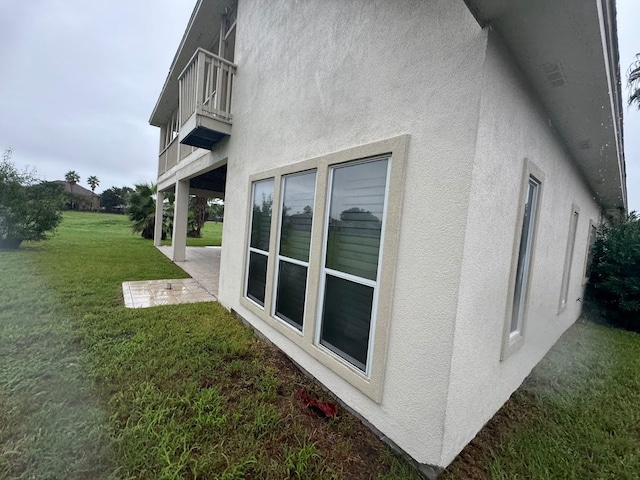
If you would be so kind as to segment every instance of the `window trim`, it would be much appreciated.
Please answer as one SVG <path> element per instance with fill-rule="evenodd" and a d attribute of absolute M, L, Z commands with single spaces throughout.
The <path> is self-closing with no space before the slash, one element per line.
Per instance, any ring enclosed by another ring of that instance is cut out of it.
<path fill-rule="evenodd" d="M 243 297 L 260 309 L 265 310 L 267 303 L 268 284 L 269 274 L 269 262 L 271 261 L 270 254 L 273 248 L 272 242 L 273 238 L 273 218 L 274 210 L 272 205 L 271 225 L 270 226 L 269 250 L 265 251 L 251 246 L 251 236 L 253 224 L 253 206 L 255 187 L 256 184 L 262 181 L 274 180 L 274 191 L 273 195 L 275 200 L 276 193 L 275 186 L 275 180 L 271 177 L 267 177 L 260 180 L 252 181 L 249 190 L 249 205 L 247 239 L 245 247 L 245 261 L 243 267 L 244 276 L 243 283 Z M 248 279 L 250 264 L 250 254 L 253 252 L 267 257 L 267 272 L 265 286 L 265 296 L 264 305 L 260 305 L 257 301 L 249 297 L 248 292 L 249 283 Z"/>
<path fill-rule="evenodd" d="M 377 403 L 381 403 L 382 397 L 392 303 L 404 188 L 404 171 L 408 152 L 409 134 L 390 138 L 342 150 L 255 174 L 249 176 L 249 187 L 255 182 L 272 177 L 275 179 L 273 216 L 277 216 L 278 221 L 272 221 L 264 310 L 245 296 L 246 276 L 243 281 L 240 296 L 240 304 L 245 308 L 328 369 L 342 378 Z M 327 214 L 328 183 L 330 167 L 353 162 L 363 161 L 389 155 L 391 163 L 388 173 L 384 230 L 381 240 L 381 255 L 378 266 L 378 280 L 380 285 L 375 305 L 375 327 L 369 332 L 373 342 L 368 353 L 371 357 L 368 375 L 324 347 L 314 342 L 318 308 L 323 300 L 319 297 L 321 277 L 324 221 Z M 299 331 L 278 318 L 272 317 L 275 283 L 275 259 L 281 212 L 282 176 L 303 172 L 307 170 L 316 170 L 316 184 L 314 213 L 307 279 L 307 294 L 304 312 L 303 331 Z M 248 260 L 249 225 L 252 200 L 250 187 L 247 207 L 248 217 L 245 223 L 244 269 Z"/>
<path fill-rule="evenodd" d="M 525 158 L 521 180 L 516 227 L 514 231 L 514 239 L 511 260 L 511 266 L 506 305 L 501 354 L 501 361 L 505 360 L 522 347 L 526 334 L 528 313 L 532 280 L 534 276 L 535 267 L 537 235 L 539 226 L 539 218 L 542 207 L 545 180 L 543 171 L 529 159 Z M 536 207 L 532 220 L 531 245 L 530 249 L 528 279 L 525 291 L 523 295 L 523 308 L 521 324 L 519 330 L 512 332 L 511 328 L 515 295 L 515 290 L 520 247 L 525 210 L 530 179 L 534 179 L 538 184 Z"/>
<path fill-rule="evenodd" d="M 568 294 L 570 289 L 572 265 L 573 265 L 575 249 L 575 244 L 577 236 L 578 227 L 580 219 L 579 215 L 580 211 L 579 207 L 575 203 L 572 204 L 566 248 L 565 249 L 565 259 L 563 267 L 563 272 L 561 284 L 559 305 L 558 310 L 558 315 L 566 309 L 568 302 Z"/>
<path fill-rule="evenodd" d="M 285 186 L 287 178 L 313 173 L 315 174 L 314 195 L 313 203 L 315 207 L 317 196 L 318 174 L 317 169 L 312 169 L 293 173 L 281 175 L 280 180 L 282 193 L 279 198 L 278 209 L 279 216 L 277 223 L 278 223 L 273 282 L 273 295 L 271 311 L 271 316 L 279 320 L 298 333 L 302 333 L 304 329 L 304 318 L 306 315 L 306 306 L 308 302 L 309 292 L 309 280 L 311 253 L 313 246 L 313 227 L 316 222 L 315 208 L 313 214 L 311 235 L 309 249 L 309 259 L 305 262 L 292 258 L 284 256 L 280 254 L 282 227 L 282 215 L 281 210 L 284 203 Z M 278 284 L 280 272 L 280 260 L 296 265 L 306 267 L 307 271 L 306 277 L 305 294 L 304 303 L 305 307 L 303 317 L 302 328 L 299 329 L 289 321 L 278 315 L 276 310 L 277 304 L 277 300 Z"/>
<path fill-rule="evenodd" d="M 391 155 L 381 155 L 342 164 L 330 165 L 328 173 L 329 181 L 327 186 L 325 211 L 330 212 L 331 195 L 333 191 L 333 183 L 334 173 L 337 168 L 359 165 L 385 159 L 387 163 L 382 221 L 380 237 L 381 241 L 378 256 L 378 263 L 376 271 L 376 281 L 326 267 L 326 259 L 328 242 L 329 214 L 323 220 L 322 255 L 320 283 L 318 298 L 323 299 L 325 294 L 326 284 L 326 274 L 348 281 L 373 288 L 372 308 L 369 327 L 369 335 L 365 368 L 361 369 L 352 362 L 345 358 L 328 346 L 321 343 L 323 309 L 323 305 L 318 305 L 314 338 L 314 344 L 319 348 L 328 350 L 331 354 L 336 355 L 342 360 L 346 360 L 350 365 L 356 368 L 359 372 L 363 372 L 366 377 L 370 377 L 375 343 L 375 336 L 370 333 L 376 331 L 377 308 L 379 299 L 381 264 L 384 257 L 384 242 L 388 217 L 387 212 L 389 200 L 389 188 L 390 176 L 393 165 L 393 159 Z M 345 355 L 350 356 L 345 352 L 341 352 Z"/>

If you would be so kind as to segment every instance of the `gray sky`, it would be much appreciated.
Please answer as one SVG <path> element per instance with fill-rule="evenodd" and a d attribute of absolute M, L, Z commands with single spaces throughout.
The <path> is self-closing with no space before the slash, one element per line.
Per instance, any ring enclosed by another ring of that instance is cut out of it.
<path fill-rule="evenodd" d="M 96 175 L 100 180 L 99 193 L 106 188 L 156 180 L 159 130 L 148 125 L 148 119 L 163 85 L 169 67 L 196 0 L 0 0 L 0 150 L 13 147 L 13 160 L 19 167 L 32 166 L 47 180 L 63 179 L 68 170 L 77 170 L 85 187 L 87 176 Z M 627 183 L 630 210 L 640 210 L 640 111 L 625 108 L 625 145 L 628 179 Z M 640 12 L 638 0 L 618 0 L 618 25 L 621 69 L 625 82 L 627 69 L 640 49 Z"/>

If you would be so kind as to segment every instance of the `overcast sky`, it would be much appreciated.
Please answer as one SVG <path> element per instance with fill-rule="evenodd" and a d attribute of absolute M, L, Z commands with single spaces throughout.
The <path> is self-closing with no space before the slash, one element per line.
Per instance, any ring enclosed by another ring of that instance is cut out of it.
<path fill-rule="evenodd" d="M 112 186 L 121 186 L 156 180 L 159 130 L 148 125 L 148 120 L 164 82 L 172 59 L 196 0 L 0 0 L 0 150 L 13 147 L 13 161 L 20 167 L 31 166 L 46 180 L 63 179 L 66 171 L 75 170 L 81 177 L 80 184 L 87 186 L 86 177 L 94 175 L 100 179 L 99 192 Z M 640 49 L 640 12 L 638 0 L 618 0 L 618 26 L 621 70 L 625 83 L 627 69 Z M 630 210 L 640 210 L 640 111 L 625 108 L 625 143 Z"/>

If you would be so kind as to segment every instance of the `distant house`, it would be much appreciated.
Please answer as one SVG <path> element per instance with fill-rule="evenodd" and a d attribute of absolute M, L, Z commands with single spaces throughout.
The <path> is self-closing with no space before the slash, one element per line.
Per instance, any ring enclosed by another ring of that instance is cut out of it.
<path fill-rule="evenodd" d="M 581 312 L 590 234 L 604 217 L 626 210 L 625 168 L 622 142 L 620 82 L 614 0 L 445 0 L 260 1 L 198 0 L 149 122 L 160 129 L 157 215 L 160 219 L 163 194 L 175 192 L 173 260 L 184 260 L 189 194 L 225 198 L 219 301 L 251 324 L 387 438 L 432 473 L 446 466 L 488 421 Z M 157 221 L 156 243 L 160 238 L 162 221 Z"/>
<path fill-rule="evenodd" d="M 100 207 L 100 196 L 76 183 L 73 183 L 62 180 L 57 180 L 53 182 L 62 185 L 66 193 L 70 194 L 66 203 L 66 208 L 80 210 L 98 211 Z"/>

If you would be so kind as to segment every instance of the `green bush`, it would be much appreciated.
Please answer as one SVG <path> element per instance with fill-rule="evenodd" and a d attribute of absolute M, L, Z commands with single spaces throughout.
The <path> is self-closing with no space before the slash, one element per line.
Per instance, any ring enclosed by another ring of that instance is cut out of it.
<path fill-rule="evenodd" d="M 606 317 L 614 323 L 640 332 L 640 218 L 636 212 L 632 212 L 621 219 L 616 219 L 600 227 L 593 249 L 593 259 L 589 284 L 589 295 L 606 309 Z"/>
<path fill-rule="evenodd" d="M 33 173 L 26 171 L 21 173 L 10 160 L 10 151 L 6 151 L 0 162 L 0 249 L 17 249 L 24 240 L 44 240 L 49 232 L 53 231 L 61 221 L 61 209 L 64 202 L 64 190 L 60 185 L 50 182 L 40 182 Z"/>

